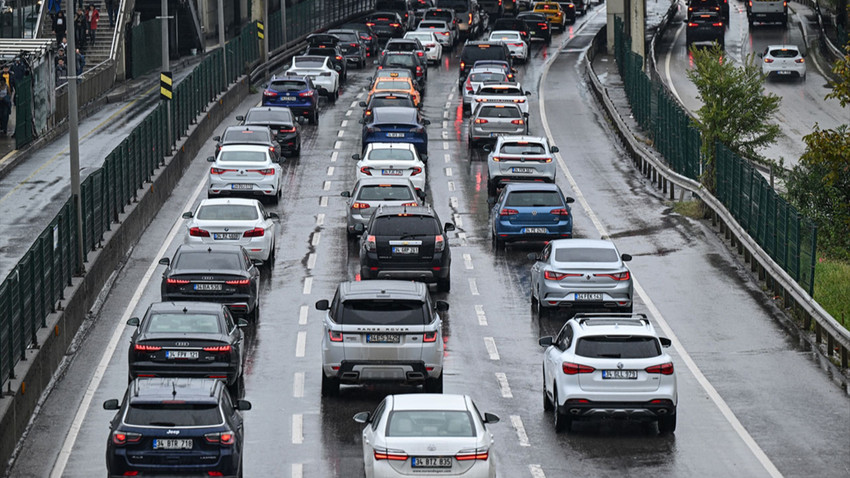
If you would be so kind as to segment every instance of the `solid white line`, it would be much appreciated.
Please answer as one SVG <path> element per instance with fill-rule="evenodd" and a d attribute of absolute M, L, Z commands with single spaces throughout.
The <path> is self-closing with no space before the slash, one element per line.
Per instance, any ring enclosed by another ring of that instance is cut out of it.
<path fill-rule="evenodd" d="M 317 257 L 317 253 L 309 253 L 308 256 L 307 264 L 306 266 L 308 270 L 310 270 L 314 268 L 316 263 Z"/>
<path fill-rule="evenodd" d="M 484 341 L 490 360 L 500 360 L 500 356 L 499 354 L 493 337 L 484 337 Z"/>
<path fill-rule="evenodd" d="M 529 466 L 529 470 L 531 474 L 532 478 L 545 478 L 545 474 L 540 464 L 532 464 L 530 465 Z"/>
<path fill-rule="evenodd" d="M 293 414 L 292 419 L 292 444 L 303 444 L 303 414 Z"/>
<path fill-rule="evenodd" d="M 683 23 L 676 32 L 674 36 L 673 42 L 671 47 L 667 52 L 665 60 L 665 75 L 667 79 L 667 85 L 670 90 L 677 99 L 680 104 L 682 104 L 682 100 L 677 91 L 671 77 L 670 72 L 670 63 L 672 55 L 673 49 L 675 46 L 682 31 L 685 30 L 685 26 Z"/>
<path fill-rule="evenodd" d="M 340 127 L 343 128 L 347 127 L 348 123 L 348 120 L 343 120 L 341 123 Z"/>
<path fill-rule="evenodd" d="M 306 350 L 306 343 L 307 331 L 299 331 L 297 335 L 296 347 L 296 351 L 295 353 L 296 357 L 304 357 Z"/>
<path fill-rule="evenodd" d="M 497 372 L 495 374 L 500 387 L 501 394 L 503 398 L 513 398 L 513 397 L 508 381 L 507 377 L 505 373 Z"/>
<path fill-rule="evenodd" d="M 329 176 L 333 176 L 335 171 L 335 167 L 333 166 L 329 166 L 327 170 L 327 175 Z"/>
<path fill-rule="evenodd" d="M 298 320 L 299 325 L 306 325 L 307 323 L 309 308 L 307 305 L 303 305 L 300 307 L 299 314 L 299 322 Z"/>
<path fill-rule="evenodd" d="M 327 191 L 330 190 L 331 181 L 324 181 L 323 186 L 323 190 Z"/>
<path fill-rule="evenodd" d="M 446 168 L 445 169 L 445 173 L 447 177 L 451 177 L 453 175 L 452 172 L 452 168 L 448 167 Z"/>
<path fill-rule="evenodd" d="M 331 162 L 336 162 L 338 158 L 338 151 L 333 151 L 331 155 Z"/>
<path fill-rule="evenodd" d="M 707 379 L 682 345 L 646 292 L 640 285 L 636 278 L 632 275 L 634 288 L 671 342 L 673 347 L 677 352 L 689 370 L 694 376 L 733 429 L 750 450 L 771 477 L 782 477 L 781 473 L 748 432 L 725 401 Z M 577 184 L 559 153 L 554 154 L 575 195 L 582 207 L 590 218 L 601 237 L 609 237 L 607 230 L 602 224 L 587 202 Z M 545 111 L 545 89 L 540 89 L 538 107 L 546 135 L 551 143 L 553 139 Z M 540 85 L 545 85 L 549 67 L 555 59 L 554 57 L 545 67 L 540 81 Z"/>
<path fill-rule="evenodd" d="M 311 244 L 314 247 L 318 246 L 320 242 L 321 232 L 316 232 L 312 235 Z"/>
<path fill-rule="evenodd" d="M 303 464 L 301 463 L 293 463 L 291 467 L 291 478 L 303 478 Z"/>
<path fill-rule="evenodd" d="M 463 223 L 462 218 L 460 214 L 453 214 L 454 223 L 457 228 L 461 228 L 463 227 Z"/>
<path fill-rule="evenodd" d="M 302 290 L 303 295 L 310 295 L 311 291 L 313 278 L 311 277 L 307 277 L 304 281 L 303 292 Z"/>
<path fill-rule="evenodd" d="M 451 207 L 455 209 L 458 207 L 458 198 L 455 196 L 451 196 L 450 199 L 450 207 Z"/>
<path fill-rule="evenodd" d="M 444 156 L 444 161 L 447 163 L 451 161 L 451 154 L 447 153 L 445 153 Z"/>
<path fill-rule="evenodd" d="M 325 214 L 323 213 L 319 213 L 321 214 L 317 214 L 316 221 L 316 226 L 321 226 L 324 224 Z"/>
<path fill-rule="evenodd" d="M 464 253 L 463 256 L 465 267 L 468 271 L 474 269 L 471 255 L 468 253 Z"/>
<path fill-rule="evenodd" d="M 305 376 L 304 372 L 295 372 L 293 380 L 293 397 L 298 398 L 302 398 L 304 395 L 304 386 Z"/>
<path fill-rule="evenodd" d="M 182 229 L 183 223 L 182 217 L 178 217 L 167 235 L 133 294 L 104 351 L 91 379 L 66 436 L 50 475 L 51 478 L 60 478 L 64 472 L 71 453 L 96 391 L 100 385 L 110 361 L 125 330 L 126 321 L 131 317 L 152 277 L 157 267 L 159 259 L 164 256 L 169 246 Z M 179 211 L 185 211 L 190 209 L 207 185 L 205 178 L 198 185 L 184 205 Z"/>
<path fill-rule="evenodd" d="M 483 305 L 477 303 L 474 307 L 475 309 L 479 325 L 482 326 L 487 326 L 488 324 L 485 312 L 483 308 Z"/>
<path fill-rule="evenodd" d="M 328 203 L 328 197 L 326 196 L 322 196 L 320 199 L 320 207 L 327 207 Z"/>
<path fill-rule="evenodd" d="M 472 278 L 468 279 L 471 295 L 477 296 L 480 295 L 479 292 L 477 285 L 476 279 Z"/>
<path fill-rule="evenodd" d="M 520 417 L 516 415 L 511 415 L 510 418 L 512 424 L 516 431 L 518 439 L 520 446 L 529 447 L 530 445 L 528 437 L 523 425 L 522 421 Z"/>

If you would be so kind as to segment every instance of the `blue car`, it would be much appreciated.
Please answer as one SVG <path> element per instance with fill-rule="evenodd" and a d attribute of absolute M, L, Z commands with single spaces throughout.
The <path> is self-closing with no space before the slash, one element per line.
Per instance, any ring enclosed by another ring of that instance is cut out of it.
<path fill-rule="evenodd" d="M 306 117 L 311 124 L 317 124 L 319 115 L 318 110 L 319 92 L 309 77 L 297 76 L 273 76 L 263 93 L 263 106 L 282 106 L 287 107 L 297 116 Z"/>
<path fill-rule="evenodd" d="M 565 196 L 557 185 L 549 183 L 514 182 L 507 185 L 495 201 L 492 210 L 492 245 L 497 250 L 503 248 L 507 241 L 545 241 L 572 237 L 572 216 L 569 204 L 574 202 L 573 198 Z"/>
<path fill-rule="evenodd" d="M 364 153 L 369 143 L 409 143 L 414 145 L 420 155 L 427 155 L 428 138 L 425 126 L 429 125 L 430 121 L 422 117 L 419 109 L 412 107 L 376 107 L 372 109 L 372 115 L 360 120 L 363 124 L 362 135 L 362 149 Z"/>

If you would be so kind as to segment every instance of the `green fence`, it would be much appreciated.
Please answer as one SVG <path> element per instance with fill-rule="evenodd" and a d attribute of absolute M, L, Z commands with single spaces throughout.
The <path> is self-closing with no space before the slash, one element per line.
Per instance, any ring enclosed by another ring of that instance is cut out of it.
<path fill-rule="evenodd" d="M 716 144 L 716 172 L 717 196 L 739 223 L 770 256 L 779 265 L 811 295 L 813 291 L 817 238 L 817 231 L 812 221 L 800 215 L 795 208 L 781 197 L 749 162 L 737 156 L 721 144 Z M 643 57 L 631 51 L 630 39 L 625 36 L 622 19 L 615 17 L 615 57 L 635 119 L 654 141 L 654 146 L 664 157 L 670 167 L 679 174 L 697 180 L 702 171 L 700 152 L 701 137 L 691 118 L 669 94 L 661 82 L 653 81 L 643 70 Z"/>
<path fill-rule="evenodd" d="M 130 50 L 129 54 L 130 62 L 129 75 L 133 78 L 138 78 L 162 66 L 162 38 L 161 34 L 162 30 L 162 21 L 158 19 L 152 19 L 141 23 L 131 29 L 129 41 Z"/>

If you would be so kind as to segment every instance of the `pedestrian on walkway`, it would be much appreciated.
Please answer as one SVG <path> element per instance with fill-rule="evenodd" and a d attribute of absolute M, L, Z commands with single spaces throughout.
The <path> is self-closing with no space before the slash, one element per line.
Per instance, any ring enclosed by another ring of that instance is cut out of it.
<path fill-rule="evenodd" d="M 10 70 L 10 66 L 7 64 L 3 66 L 2 73 L 0 73 L 0 77 L 7 86 L 9 86 L 10 94 L 13 94 L 15 89 L 16 83 L 16 78 L 14 77 L 14 73 Z"/>
<path fill-rule="evenodd" d="M 11 92 L 10 88 L 5 81 L 0 81 L 0 134 L 5 135 L 7 134 L 8 122 L 11 111 Z"/>
<path fill-rule="evenodd" d="M 93 46 L 96 40 L 96 32 L 98 27 L 99 15 L 100 17 L 99 11 L 94 4 L 89 4 L 88 17 L 90 33 L 90 40 Z"/>
<path fill-rule="evenodd" d="M 56 87 L 66 83 L 67 81 L 67 70 L 64 59 L 59 59 L 55 68 L 56 82 Z"/>
<path fill-rule="evenodd" d="M 21 57 L 15 57 L 14 61 L 11 67 L 11 70 L 16 80 L 20 80 L 26 76 L 28 76 L 30 73 L 29 67 L 22 61 Z"/>
<path fill-rule="evenodd" d="M 63 37 L 61 42 L 59 45 L 60 48 L 67 51 L 68 46 L 67 37 Z"/>
<path fill-rule="evenodd" d="M 76 45 L 82 48 L 85 48 L 88 35 L 88 22 L 86 12 L 81 8 L 76 10 L 75 19 L 75 33 Z"/>
<path fill-rule="evenodd" d="M 60 10 L 54 19 L 53 24 L 53 31 L 56 37 L 57 45 L 61 44 L 62 39 L 66 36 L 66 31 L 67 27 L 64 12 Z"/>
<path fill-rule="evenodd" d="M 117 14 L 117 9 L 115 0 L 106 0 L 106 6 L 109 20 L 111 28 L 114 28 L 115 19 Z"/>
<path fill-rule="evenodd" d="M 77 67 L 76 73 L 78 78 L 82 75 L 85 64 L 85 56 L 81 52 L 79 48 L 76 51 L 76 69 Z"/>

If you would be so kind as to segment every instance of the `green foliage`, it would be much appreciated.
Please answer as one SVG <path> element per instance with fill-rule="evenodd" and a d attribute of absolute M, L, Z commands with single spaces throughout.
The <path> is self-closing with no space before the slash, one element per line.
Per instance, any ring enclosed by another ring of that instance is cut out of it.
<path fill-rule="evenodd" d="M 839 79 L 834 82 L 830 82 L 831 92 L 825 96 L 828 99 L 838 99 L 842 107 L 846 107 L 850 102 L 850 41 L 845 46 L 845 56 L 833 65 L 832 71 Z M 850 6 L 848 6 L 848 16 L 850 16 Z"/>
<path fill-rule="evenodd" d="M 764 77 L 753 55 L 748 56 L 741 67 L 736 67 L 732 62 L 726 61 L 721 47 L 716 45 L 709 49 L 691 48 L 694 68 L 688 71 L 688 76 L 697 88 L 699 98 L 704 104 L 697 112 L 700 121 L 695 125 L 701 130 L 703 140 L 702 153 L 705 163 L 702 182 L 711 192 L 715 192 L 715 171 L 714 144 L 718 140 L 739 156 L 768 162 L 760 153 L 759 149 L 773 143 L 781 130 L 772 120 L 779 107 L 780 99 L 776 94 L 764 94 Z"/>
<path fill-rule="evenodd" d="M 847 328 L 850 329 L 850 303 L 847 299 L 850 295 L 850 280 L 846 280 L 850 275 L 850 263 L 820 258 L 816 264 L 814 298 L 826 311 Z"/>

